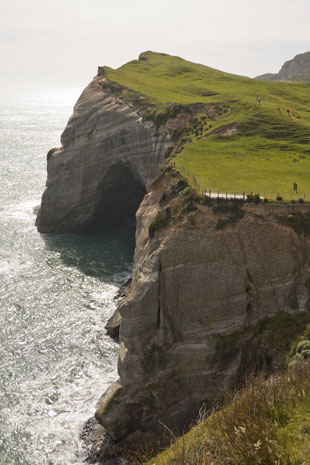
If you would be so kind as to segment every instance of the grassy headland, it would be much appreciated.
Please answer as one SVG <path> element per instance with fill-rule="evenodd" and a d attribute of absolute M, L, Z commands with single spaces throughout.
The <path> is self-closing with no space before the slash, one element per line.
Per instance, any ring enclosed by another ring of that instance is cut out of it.
<path fill-rule="evenodd" d="M 221 103 L 221 108 L 213 118 L 197 117 L 194 127 L 188 128 L 184 150 L 177 154 L 174 160 L 178 166 L 185 168 L 195 175 L 197 181 L 203 189 L 231 193 L 254 192 L 269 197 L 278 193 L 288 199 L 297 198 L 305 193 L 310 197 L 310 83 L 266 82 L 225 73 L 202 65 L 189 62 L 180 58 L 158 53 L 146 52 L 141 54 L 139 60 L 133 60 L 116 70 L 106 68 L 108 78 L 147 96 L 148 100 L 155 105 L 157 113 L 164 112 L 167 104 L 172 103 L 187 105 L 198 102 L 209 104 Z M 297 183 L 299 194 L 294 194 L 293 183 Z M 290 108 L 290 117 L 285 111 Z M 262 103 L 256 102 L 259 96 Z"/>

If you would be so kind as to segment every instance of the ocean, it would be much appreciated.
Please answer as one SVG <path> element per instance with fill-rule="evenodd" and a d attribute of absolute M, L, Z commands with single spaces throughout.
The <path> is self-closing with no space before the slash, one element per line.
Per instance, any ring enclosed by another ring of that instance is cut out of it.
<path fill-rule="evenodd" d="M 119 287 L 131 272 L 133 252 L 133 240 L 124 232 L 99 231 L 82 235 L 40 235 L 36 230 L 33 208 L 39 204 L 46 180 L 46 154 L 49 149 L 60 145 L 59 139 L 79 95 L 79 89 L 41 89 L 13 97 L 0 97 L 0 333 L 0 465 L 78 465 L 83 463 L 85 453 L 79 436 L 85 421 L 94 413 L 96 402 L 111 382 L 117 378 L 116 367 L 118 345 L 105 334 L 104 324 L 115 308 L 114 298 Z"/>

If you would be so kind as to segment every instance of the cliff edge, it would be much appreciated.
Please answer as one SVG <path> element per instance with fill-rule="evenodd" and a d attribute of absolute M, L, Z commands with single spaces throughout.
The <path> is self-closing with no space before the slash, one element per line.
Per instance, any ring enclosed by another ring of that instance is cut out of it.
<path fill-rule="evenodd" d="M 51 149 L 47 155 L 47 181 L 36 223 L 39 232 L 46 233 L 80 232 L 98 224 L 110 224 L 121 219 L 134 220 L 136 210 L 167 157 L 167 150 L 171 144 L 168 133 L 163 127 L 157 130 L 150 121 L 142 122 L 143 112 L 152 107 L 145 96 L 107 79 L 104 68 L 100 67 L 97 75 L 82 93 L 75 106 L 74 111 L 61 137 L 61 148 Z"/>
<path fill-rule="evenodd" d="M 120 379 L 101 401 L 97 409 L 96 418 L 107 431 L 103 447 L 106 455 L 118 455 L 124 449 L 157 440 L 168 429 L 179 435 L 197 417 L 201 406 L 209 407 L 221 399 L 226 390 L 236 388 L 248 374 L 266 369 L 267 373 L 283 367 L 292 340 L 310 319 L 308 282 L 310 267 L 310 241 L 304 235 L 298 236 L 292 227 L 285 223 L 288 216 L 309 215 L 309 206 L 262 205 L 244 204 L 239 201 L 205 200 L 196 195 L 173 170 L 166 170 L 153 185 L 151 192 L 145 197 L 137 213 L 137 240 L 131 291 L 119 309 L 122 321 L 120 334 L 121 344 L 118 368 Z"/>

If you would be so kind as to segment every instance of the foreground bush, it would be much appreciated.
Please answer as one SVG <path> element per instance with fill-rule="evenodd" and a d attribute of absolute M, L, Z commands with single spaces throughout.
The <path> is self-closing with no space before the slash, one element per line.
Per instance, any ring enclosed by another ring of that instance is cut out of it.
<path fill-rule="evenodd" d="M 251 380 L 233 399 L 226 407 L 210 416 L 183 437 L 179 439 L 168 449 L 148 462 L 148 465 L 266 465 L 285 465 L 310 464 L 310 362 L 304 361 L 289 368 L 286 372 L 273 377 L 267 380 L 262 377 Z"/>

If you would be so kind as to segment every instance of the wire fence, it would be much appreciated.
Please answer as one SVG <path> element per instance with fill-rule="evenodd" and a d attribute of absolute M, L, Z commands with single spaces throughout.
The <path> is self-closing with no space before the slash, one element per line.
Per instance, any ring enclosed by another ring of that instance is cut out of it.
<path fill-rule="evenodd" d="M 290 192 L 283 192 L 279 191 L 269 192 L 259 192 L 255 191 L 249 192 L 227 192 L 213 191 L 203 186 L 197 182 L 196 176 L 192 173 L 185 167 L 172 162 L 172 167 L 190 179 L 193 183 L 196 189 L 201 193 L 212 198 L 240 199 L 246 200 L 249 196 L 253 197 L 258 196 L 262 199 L 278 201 L 290 202 L 291 201 L 303 203 L 304 202 L 310 202 L 310 193 Z"/>

